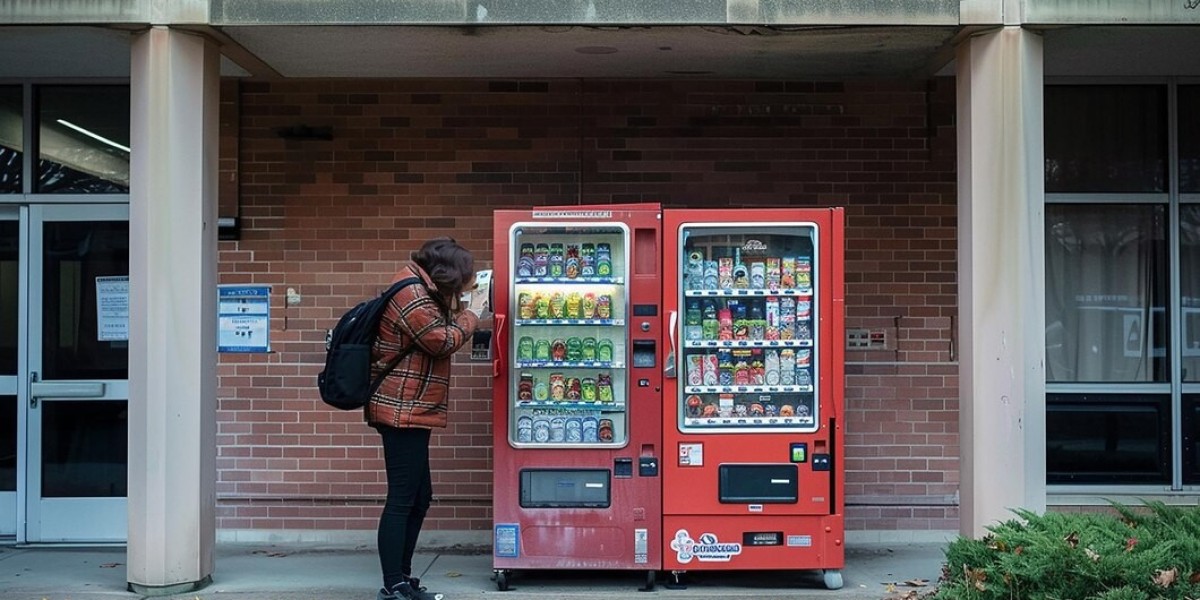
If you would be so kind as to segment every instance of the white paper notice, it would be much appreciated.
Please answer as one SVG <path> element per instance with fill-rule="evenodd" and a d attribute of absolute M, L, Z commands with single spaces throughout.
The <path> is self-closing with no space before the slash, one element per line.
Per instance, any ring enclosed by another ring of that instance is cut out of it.
<path fill-rule="evenodd" d="M 129 276 L 105 276 L 96 278 L 97 318 L 97 331 L 98 341 L 127 341 L 129 324 Z"/>
<path fill-rule="evenodd" d="M 703 466 L 703 445 L 700 443 L 679 443 L 679 466 Z"/>

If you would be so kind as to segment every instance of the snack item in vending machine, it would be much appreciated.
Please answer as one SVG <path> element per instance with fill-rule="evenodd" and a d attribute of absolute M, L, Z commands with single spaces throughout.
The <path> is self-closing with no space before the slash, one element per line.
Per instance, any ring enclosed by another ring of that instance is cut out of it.
<path fill-rule="evenodd" d="M 612 442 L 614 439 L 614 422 L 610 419 L 600 419 L 598 423 L 598 438 L 600 442 Z"/>
<path fill-rule="evenodd" d="M 765 299 L 765 319 L 764 340 L 776 340 L 780 339 L 780 306 L 778 297 L 770 296 Z"/>
<path fill-rule="evenodd" d="M 598 427 L 598 420 L 594 417 L 589 416 L 582 419 L 582 441 L 585 443 L 594 443 L 598 441 L 597 433 Z"/>
<path fill-rule="evenodd" d="M 780 363 L 779 350 L 772 348 L 766 350 L 764 361 L 764 379 L 766 385 L 774 386 L 780 384 Z"/>
<path fill-rule="evenodd" d="M 555 292 L 550 296 L 549 307 L 549 318 L 558 319 L 566 318 L 566 302 L 565 295 L 561 292 Z"/>
<path fill-rule="evenodd" d="M 564 273 L 567 278 L 574 279 L 579 277 L 581 268 L 580 253 L 578 244 L 567 244 L 564 265 Z"/>
<path fill-rule="evenodd" d="M 552 443 L 563 443 L 565 440 L 565 427 L 566 419 L 563 417 L 553 417 L 550 422 L 550 437 L 549 441 Z"/>
<path fill-rule="evenodd" d="M 796 406 L 796 416 L 808 416 L 810 413 L 810 408 L 805 404 L 801 404 Z"/>
<path fill-rule="evenodd" d="M 562 243 L 552 243 L 549 248 L 548 267 L 548 277 L 560 278 L 564 276 L 564 252 Z"/>
<path fill-rule="evenodd" d="M 794 297 L 784 296 L 780 301 L 780 324 L 779 328 L 781 340 L 793 340 L 795 331 L 795 307 L 796 301 Z"/>
<path fill-rule="evenodd" d="M 612 300 L 610 294 L 599 294 L 597 300 L 596 311 L 598 318 L 605 319 L 612 318 Z"/>
<path fill-rule="evenodd" d="M 549 419 L 544 417 L 534 418 L 533 427 L 533 441 L 536 443 L 547 443 L 550 441 L 551 433 L 551 427 Z"/>
<path fill-rule="evenodd" d="M 517 395 L 517 401 L 529 401 L 533 400 L 534 394 L 534 379 L 532 373 L 521 373 L 518 384 Z"/>
<path fill-rule="evenodd" d="M 717 289 L 726 290 L 733 289 L 734 285 L 734 275 L 733 271 L 734 265 L 732 257 L 720 257 L 718 260 L 718 282 Z"/>
<path fill-rule="evenodd" d="M 781 266 L 779 257 L 768 257 L 766 260 L 766 288 L 773 292 L 778 291 L 780 287 L 781 277 Z"/>
<path fill-rule="evenodd" d="M 733 320 L 732 311 L 728 308 L 722 308 L 717 311 L 718 317 L 718 332 L 717 339 L 724 341 L 733 340 Z"/>
<path fill-rule="evenodd" d="M 765 412 L 764 406 L 760 403 L 755 402 L 750 404 L 748 412 L 749 416 L 763 416 Z"/>
<path fill-rule="evenodd" d="M 583 300 L 583 296 L 578 292 L 572 292 L 566 296 L 565 314 L 567 318 L 582 318 L 581 316 Z"/>
<path fill-rule="evenodd" d="M 611 277 L 613 274 L 613 270 L 610 244 L 606 243 L 600 243 L 597 245 L 596 264 L 596 272 L 598 277 Z"/>
<path fill-rule="evenodd" d="M 787 417 L 794 416 L 795 410 L 793 406 L 789 404 L 783 404 L 779 409 L 779 415 L 782 417 Z"/>
<path fill-rule="evenodd" d="M 685 401 L 686 411 L 687 416 L 692 417 L 698 417 L 701 415 L 702 405 L 702 400 L 700 396 L 692 394 L 688 396 Z"/>
<path fill-rule="evenodd" d="M 581 247 L 580 256 L 580 273 L 581 277 L 593 277 L 596 275 L 595 254 L 595 244 L 588 242 L 584 242 Z"/>
<path fill-rule="evenodd" d="M 704 269 L 704 256 L 702 252 L 698 251 L 690 251 L 687 256 L 687 262 L 685 268 L 684 290 L 698 290 L 703 289 Z"/>
<path fill-rule="evenodd" d="M 535 341 L 534 348 L 534 360 L 541 361 L 547 361 L 551 360 L 551 345 L 549 341 L 545 339 L 539 339 Z"/>
<path fill-rule="evenodd" d="M 583 319 L 592 319 L 596 318 L 596 313 L 597 299 L 595 294 L 591 292 L 587 292 L 583 297 L 580 310 L 579 317 Z"/>
<path fill-rule="evenodd" d="M 530 336 L 523 336 L 518 340 L 517 353 L 518 360 L 525 361 L 533 360 L 534 356 L 534 339 Z"/>
<path fill-rule="evenodd" d="M 704 263 L 704 276 L 702 289 L 713 290 L 719 289 L 719 272 L 718 261 L 714 260 L 706 260 Z"/>
<path fill-rule="evenodd" d="M 686 356 L 686 377 L 687 385 L 692 386 L 699 386 L 703 385 L 703 357 L 698 354 L 690 354 Z"/>
<path fill-rule="evenodd" d="M 740 417 L 744 417 L 748 415 L 748 409 L 747 405 L 743 404 L 736 404 L 733 409 L 733 416 Z"/>
<path fill-rule="evenodd" d="M 732 351 L 727 349 L 722 349 L 717 351 L 718 369 L 718 385 L 723 386 L 729 386 L 733 385 L 735 374 L 735 365 Z"/>
<path fill-rule="evenodd" d="M 751 350 L 750 369 L 750 385 L 754 385 L 758 386 L 765 385 L 765 373 L 764 354 L 762 348 L 756 348 Z"/>
<path fill-rule="evenodd" d="M 549 257 L 550 250 L 548 244 L 544 243 L 539 243 L 535 246 L 534 257 L 534 271 L 533 275 L 536 277 L 545 277 L 548 275 L 550 258 Z"/>
<path fill-rule="evenodd" d="M 614 358 L 614 353 L 613 342 L 608 339 L 600 339 L 597 343 L 597 359 L 601 362 L 612 362 Z"/>
<path fill-rule="evenodd" d="M 774 404 L 768 403 L 764 405 L 765 416 L 769 417 L 773 417 L 778 415 L 779 409 Z"/>
<path fill-rule="evenodd" d="M 615 401 L 611 378 L 611 373 L 599 373 L 597 376 L 597 397 L 599 401 L 609 403 Z"/>
<path fill-rule="evenodd" d="M 749 287 L 752 289 L 766 289 L 766 270 L 765 263 L 761 261 L 754 261 L 750 263 L 750 280 Z"/>
<path fill-rule="evenodd" d="M 556 401 L 561 401 L 566 399 L 566 381 L 562 373 L 552 373 L 550 376 L 550 399 Z"/>
<path fill-rule="evenodd" d="M 518 418 L 517 425 L 517 443 L 528 443 L 532 441 L 533 437 L 533 419 L 528 416 L 522 416 Z"/>
<path fill-rule="evenodd" d="M 581 392 L 580 399 L 586 402 L 593 402 L 597 400 L 597 386 L 595 378 L 590 377 L 586 377 L 581 379 Z"/>
<path fill-rule="evenodd" d="M 702 386 L 719 386 L 720 376 L 719 358 L 717 354 L 707 353 L 702 356 L 701 366 Z"/>
<path fill-rule="evenodd" d="M 523 243 L 520 247 L 520 252 L 517 264 L 517 277 L 532 277 L 534 274 L 534 245 L 530 243 Z"/>
<path fill-rule="evenodd" d="M 701 416 L 706 417 L 714 417 L 719 414 L 719 410 L 716 404 L 710 402 L 703 406 Z"/>
<path fill-rule="evenodd" d="M 521 319 L 531 319 L 535 318 L 536 312 L 536 305 L 537 299 L 534 294 L 527 292 L 520 292 L 518 295 L 518 317 Z"/>
<path fill-rule="evenodd" d="M 578 417 L 571 417 L 566 420 L 565 429 L 565 441 L 568 443 L 578 443 L 582 442 L 582 420 Z"/>
<path fill-rule="evenodd" d="M 795 270 L 795 257 L 782 257 L 781 262 L 781 272 L 780 287 L 783 289 L 792 289 L 796 287 Z"/>
<path fill-rule="evenodd" d="M 780 385 L 788 386 L 795 385 L 795 350 L 790 348 L 785 348 L 780 351 Z"/>

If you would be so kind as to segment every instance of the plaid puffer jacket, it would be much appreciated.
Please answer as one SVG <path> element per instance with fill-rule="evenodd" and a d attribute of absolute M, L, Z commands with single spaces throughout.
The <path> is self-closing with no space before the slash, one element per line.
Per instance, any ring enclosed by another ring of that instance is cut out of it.
<path fill-rule="evenodd" d="M 478 319 L 471 311 L 464 311 L 450 320 L 429 294 L 434 285 L 428 275 L 413 262 L 396 274 L 395 281 L 412 276 L 419 277 L 424 283 L 405 286 L 391 300 L 380 321 L 380 329 L 372 351 L 372 377 L 376 377 L 395 356 L 411 345 L 416 345 L 386 377 L 366 407 L 366 419 L 369 424 L 396 427 L 441 428 L 447 425 L 447 400 L 452 355 L 470 340 Z"/>

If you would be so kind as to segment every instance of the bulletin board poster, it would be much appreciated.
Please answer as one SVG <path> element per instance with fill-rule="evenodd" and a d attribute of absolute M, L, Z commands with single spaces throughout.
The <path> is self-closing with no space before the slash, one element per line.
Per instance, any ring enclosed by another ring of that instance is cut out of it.
<path fill-rule="evenodd" d="M 270 353 L 269 338 L 270 306 L 270 286 L 236 285 L 218 285 L 218 351 L 232 353 Z"/>
<path fill-rule="evenodd" d="M 96 278 L 97 318 L 97 341 L 110 341 L 115 342 L 128 341 L 129 331 L 129 276 L 102 276 Z"/>

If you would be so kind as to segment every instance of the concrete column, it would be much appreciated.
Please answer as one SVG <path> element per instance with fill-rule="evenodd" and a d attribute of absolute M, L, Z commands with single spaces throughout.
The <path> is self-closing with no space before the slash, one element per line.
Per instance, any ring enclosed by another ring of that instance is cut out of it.
<path fill-rule="evenodd" d="M 961 534 L 968 536 L 982 536 L 985 526 L 1015 517 L 1009 509 L 1020 507 L 1040 512 L 1045 510 L 1044 242 L 1043 49 L 1042 37 L 1014 25 L 965 40 L 957 52 L 957 86 L 960 358 Z"/>
<path fill-rule="evenodd" d="M 216 274 L 218 154 L 219 58 L 215 44 L 198 35 L 156 26 L 134 36 L 131 67 L 130 318 L 129 387 L 129 516 L 127 580 L 131 591 L 153 596 L 197 590 L 211 581 L 215 540 L 216 422 Z"/>

